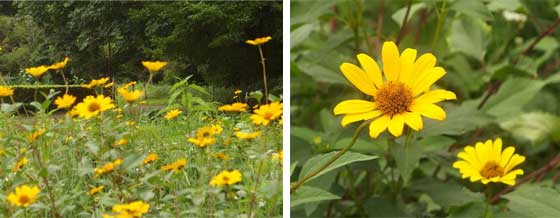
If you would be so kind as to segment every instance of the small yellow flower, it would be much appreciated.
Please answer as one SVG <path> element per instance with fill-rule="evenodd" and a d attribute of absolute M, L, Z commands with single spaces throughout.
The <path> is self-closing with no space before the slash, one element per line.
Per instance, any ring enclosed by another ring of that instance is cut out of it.
<path fill-rule="evenodd" d="M 172 171 L 175 173 L 179 173 L 181 169 L 182 169 L 186 166 L 187 162 L 187 159 L 180 159 L 171 164 L 166 165 L 161 168 L 164 171 Z"/>
<path fill-rule="evenodd" d="M 284 164 L 283 163 L 283 152 L 282 150 L 272 155 L 272 160 L 276 160 L 279 161 L 280 165 Z"/>
<path fill-rule="evenodd" d="M 114 106 L 113 101 L 110 97 L 106 97 L 103 95 L 99 95 L 96 97 L 92 96 L 88 96 L 80 103 L 75 106 L 76 113 L 81 117 L 87 119 L 89 119 L 98 115 L 104 111 L 109 110 L 115 108 L 115 104 Z"/>
<path fill-rule="evenodd" d="M 229 160 L 230 158 L 226 155 L 223 153 L 215 153 L 213 154 L 212 155 L 212 156 L 218 159 L 223 160 Z"/>
<path fill-rule="evenodd" d="M 214 124 L 212 125 L 211 126 L 212 134 L 214 135 L 219 134 L 221 133 L 223 129 L 222 128 L 219 124 Z"/>
<path fill-rule="evenodd" d="M 155 73 L 159 71 L 162 68 L 168 64 L 168 62 L 160 61 L 141 61 L 142 65 L 151 73 Z"/>
<path fill-rule="evenodd" d="M 235 132 L 235 136 L 240 139 L 254 139 L 261 135 L 261 132 L 259 131 L 255 132 L 251 132 L 249 133 L 241 132 Z"/>
<path fill-rule="evenodd" d="M 117 167 L 122 164 L 122 160 L 120 159 L 115 160 L 115 161 L 107 163 L 101 167 L 99 169 L 99 167 L 94 169 L 94 178 L 96 178 L 103 174 L 105 174 L 112 171 Z"/>
<path fill-rule="evenodd" d="M 114 82 L 109 82 L 111 83 L 107 83 L 104 87 L 105 88 L 109 88 L 113 86 L 114 84 Z"/>
<path fill-rule="evenodd" d="M 148 164 L 153 162 L 157 160 L 158 159 L 158 155 L 155 153 L 151 153 L 147 155 L 143 161 L 144 164 Z"/>
<path fill-rule="evenodd" d="M 170 120 L 175 118 L 181 114 L 183 112 L 177 109 L 173 109 L 175 110 L 168 111 L 165 115 L 164 117 L 166 120 Z"/>
<path fill-rule="evenodd" d="M 313 142 L 318 145 L 321 144 L 322 140 L 320 136 L 316 136 L 315 138 L 314 136 Z"/>
<path fill-rule="evenodd" d="M 49 66 L 48 68 L 54 70 L 58 70 L 64 68 L 70 59 L 67 57 L 65 57 L 63 61 L 55 63 Z"/>
<path fill-rule="evenodd" d="M 134 121 L 130 120 L 126 122 L 125 125 L 126 126 L 131 127 L 129 126 L 133 126 L 137 123 Z"/>
<path fill-rule="evenodd" d="M 140 218 L 146 213 L 148 213 L 150 206 L 150 205 L 142 201 L 136 201 L 126 204 L 117 204 L 112 207 L 112 211 L 116 213 L 116 216 L 107 216 L 103 215 L 106 217 L 129 218 Z"/>
<path fill-rule="evenodd" d="M 513 170 L 513 168 L 525 161 L 525 157 L 518 154 L 514 154 L 515 150 L 513 146 L 508 147 L 502 151 L 502 142 L 501 138 L 497 138 L 493 143 L 492 139 L 485 142 L 477 142 L 474 147 L 469 145 L 464 148 L 464 151 L 457 154 L 458 158 L 463 159 L 454 162 L 453 167 L 458 169 L 462 175 L 462 178 L 469 178 L 472 183 L 480 180 L 483 184 L 488 184 L 490 181 L 495 183 L 500 182 L 511 186 L 515 185 L 515 179 L 517 175 L 523 175 L 524 171 L 520 169 Z"/>
<path fill-rule="evenodd" d="M 12 96 L 14 93 L 14 89 L 13 89 L 9 87 L 4 86 L 0 86 L 0 97 L 5 97 Z"/>
<path fill-rule="evenodd" d="M 91 83 L 87 84 L 81 86 L 87 88 L 91 89 L 94 88 L 98 86 L 101 86 L 105 84 L 109 81 L 109 77 L 104 77 L 99 79 L 90 81 L 90 82 Z"/>
<path fill-rule="evenodd" d="M 23 186 L 16 187 L 16 188 L 15 192 L 10 193 L 7 197 L 8 200 L 12 205 L 20 207 L 27 207 L 36 201 L 40 192 L 40 189 L 36 186 L 31 187 L 26 185 L 21 185 Z"/>
<path fill-rule="evenodd" d="M 271 36 L 267 36 L 265 37 L 256 38 L 253 40 L 247 40 L 246 43 L 251 45 L 256 46 L 261 45 L 271 40 L 272 38 Z"/>
<path fill-rule="evenodd" d="M 22 158 L 16 163 L 12 169 L 12 172 L 15 173 L 22 169 L 24 165 L 25 166 L 28 162 L 28 159 L 24 157 Z"/>
<path fill-rule="evenodd" d="M 122 138 L 123 139 L 120 139 L 116 141 L 113 143 L 113 147 L 116 147 L 128 144 L 128 141 L 126 139 Z"/>
<path fill-rule="evenodd" d="M 219 111 L 230 112 L 242 112 L 246 111 L 247 105 L 248 104 L 242 103 L 232 103 L 234 104 L 227 105 L 223 105 L 218 108 Z"/>
<path fill-rule="evenodd" d="M 273 102 L 271 103 L 266 105 L 262 105 L 257 109 L 253 112 L 255 113 L 249 117 L 255 125 L 262 125 L 267 126 L 269 123 L 277 118 L 282 115 L 282 107 L 283 107 L 282 103 L 278 102 Z"/>
<path fill-rule="evenodd" d="M 49 67 L 44 65 L 40 65 L 42 66 L 27 68 L 25 68 L 26 73 L 27 73 L 33 76 L 34 77 L 39 77 L 45 73 L 49 70 Z"/>
<path fill-rule="evenodd" d="M 242 175 L 239 170 L 234 170 L 230 171 L 224 170 L 217 175 L 213 177 L 209 185 L 216 186 L 232 185 L 242 181 Z"/>
<path fill-rule="evenodd" d="M 238 89 L 237 88 L 234 92 L 235 95 L 240 95 L 238 94 L 242 93 L 242 91 Z"/>
<path fill-rule="evenodd" d="M 28 135 L 27 136 L 28 141 L 30 144 L 34 142 L 39 136 L 43 135 L 46 131 L 45 129 L 40 129 Z"/>
<path fill-rule="evenodd" d="M 87 194 L 91 196 L 103 190 L 105 188 L 103 187 L 105 186 L 101 185 L 97 187 L 95 187 L 90 189 Z"/>
<path fill-rule="evenodd" d="M 70 108 L 74 103 L 76 101 L 76 97 L 68 94 L 64 94 L 63 96 L 59 96 L 55 101 L 55 105 L 56 104 L 58 109 Z"/>
<path fill-rule="evenodd" d="M 126 86 L 120 87 L 117 91 L 127 102 L 132 103 L 136 101 L 144 95 L 144 92 L 137 90 L 132 91 L 128 91 Z"/>
<path fill-rule="evenodd" d="M 188 141 L 202 148 L 206 147 L 207 145 L 211 145 L 215 143 L 216 141 L 214 137 L 214 135 L 222 131 L 221 127 L 218 125 L 213 125 L 209 126 L 206 126 L 201 128 L 197 130 L 196 135 L 197 136 L 188 138 Z"/>

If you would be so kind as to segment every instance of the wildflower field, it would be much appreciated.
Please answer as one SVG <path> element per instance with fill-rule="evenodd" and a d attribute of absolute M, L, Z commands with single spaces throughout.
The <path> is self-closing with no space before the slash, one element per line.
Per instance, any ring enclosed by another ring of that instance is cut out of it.
<path fill-rule="evenodd" d="M 247 50 L 247 54 L 232 54 L 240 63 L 256 70 L 249 71 L 253 81 L 226 81 L 204 76 L 213 74 L 205 70 L 224 70 L 204 65 L 214 57 L 198 56 L 200 63 L 189 54 L 165 52 L 169 47 L 160 46 L 148 30 L 143 36 L 151 40 L 127 41 L 120 31 L 137 28 L 133 24 L 144 20 L 135 14 L 150 13 L 156 8 L 170 12 L 179 17 L 210 13 L 222 13 L 229 8 L 218 2 L 172 2 L 168 3 L 126 2 L 11 2 L 0 4 L 0 26 L 8 19 L 14 27 L 24 20 L 28 26 L 44 31 L 35 34 L 45 36 L 43 43 L 57 41 L 62 34 L 67 44 L 48 44 L 49 51 L 57 54 L 56 59 L 41 52 L 22 49 L 37 41 L 11 41 L 4 37 L 0 38 L 0 199 L 0 217 L 101 217 L 106 218 L 179 217 L 282 217 L 282 115 L 283 107 L 281 89 L 278 83 L 278 71 L 266 58 L 276 39 L 272 36 L 240 32 L 249 21 L 256 32 L 262 32 L 260 26 L 250 21 L 257 15 L 246 16 L 247 21 L 238 22 L 225 32 L 213 34 L 205 30 L 202 36 L 219 38 L 220 34 L 236 35 L 206 48 L 239 47 L 238 52 Z M 82 47 L 73 44 L 83 39 L 81 34 L 99 31 L 99 26 L 76 27 L 71 25 L 85 21 L 83 16 L 92 22 L 110 22 L 119 28 L 109 30 L 116 43 L 97 42 L 92 35 L 88 46 Z M 264 8 L 277 7 L 278 3 L 238 2 L 228 6 L 245 8 L 235 13 L 246 13 Z M 126 53 L 127 49 L 135 49 L 119 43 L 119 39 L 138 46 L 147 57 L 139 59 Z M 104 14 L 116 10 L 131 19 L 105 20 Z M 61 29 L 49 29 L 49 22 L 60 17 L 68 18 Z M 21 67 L 10 58 L 17 55 L 28 57 L 32 64 Z M 186 24 L 168 21 L 165 28 L 183 31 Z M 13 37 L 17 32 L 0 30 L 2 34 Z M 242 73 L 227 72 L 241 78 L 248 77 Z M 96 66 L 94 70 L 88 70 L 84 65 Z M 199 38 L 198 45 L 203 46 L 205 41 Z M 100 58 L 98 51 L 106 52 Z M 123 63 L 114 63 L 120 57 Z M 169 37 L 160 33 L 157 37 Z M 41 16 L 53 18 L 42 20 Z M 224 78 L 232 75 L 218 75 Z"/>
<path fill-rule="evenodd" d="M 558 185 L 560 155 L 560 1 L 474 0 L 410 1 L 353 0 L 347 1 L 295 2 L 291 4 L 291 102 L 290 203 L 292 217 L 560 217 L 560 189 Z"/>

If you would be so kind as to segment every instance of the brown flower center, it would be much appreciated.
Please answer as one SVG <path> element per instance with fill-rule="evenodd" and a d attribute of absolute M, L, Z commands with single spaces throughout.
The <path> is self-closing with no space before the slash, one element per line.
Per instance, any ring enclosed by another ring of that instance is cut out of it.
<path fill-rule="evenodd" d="M 269 112 L 265 112 L 263 115 L 263 118 L 266 120 L 271 120 L 272 116 L 273 118 L 273 113 Z"/>
<path fill-rule="evenodd" d="M 88 106 L 88 111 L 90 112 L 94 112 L 98 111 L 101 107 L 97 102 L 92 102 L 94 103 L 90 103 Z"/>
<path fill-rule="evenodd" d="M 226 181 L 226 183 L 231 179 L 227 176 L 223 176 L 223 178 L 222 178 L 225 183 Z"/>
<path fill-rule="evenodd" d="M 411 90 L 406 84 L 396 81 L 389 81 L 382 85 L 378 90 L 374 98 L 379 110 L 384 114 L 392 116 L 398 114 L 408 111 L 410 106 L 412 103 L 414 98 Z"/>
<path fill-rule="evenodd" d="M 30 199 L 27 195 L 23 195 L 19 197 L 19 203 L 23 204 L 23 205 L 28 203 L 30 200 Z"/>
<path fill-rule="evenodd" d="M 480 174 L 484 177 L 488 179 L 499 176 L 503 176 L 504 174 L 504 170 L 500 165 L 495 162 L 491 161 L 486 163 L 480 172 Z"/>

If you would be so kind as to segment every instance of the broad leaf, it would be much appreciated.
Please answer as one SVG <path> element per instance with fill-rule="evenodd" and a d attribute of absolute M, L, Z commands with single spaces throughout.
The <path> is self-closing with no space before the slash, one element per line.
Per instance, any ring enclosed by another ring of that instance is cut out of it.
<path fill-rule="evenodd" d="M 351 152 L 347 152 L 337 159 L 321 172 L 310 178 L 307 182 L 316 178 L 328 172 L 338 168 L 355 162 L 362 161 L 372 160 L 378 158 L 377 156 L 373 156 L 365 155 L 358 153 Z M 308 160 L 302 168 L 298 178 L 301 179 L 305 177 L 312 172 L 313 172 L 321 167 L 334 157 L 338 151 L 336 151 L 325 154 L 318 155 Z"/>
<path fill-rule="evenodd" d="M 322 189 L 317 188 L 309 186 L 302 186 L 293 193 L 290 198 L 290 207 L 295 207 L 303 204 L 321 201 L 324 201 L 340 199 L 340 197 Z"/>

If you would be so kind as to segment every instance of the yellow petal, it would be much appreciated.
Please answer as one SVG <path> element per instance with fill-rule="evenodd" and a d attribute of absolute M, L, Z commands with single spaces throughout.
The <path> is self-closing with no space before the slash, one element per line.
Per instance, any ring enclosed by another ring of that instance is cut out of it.
<path fill-rule="evenodd" d="M 369 127 L 369 133 L 371 138 L 377 138 L 379 135 L 381 133 L 387 129 L 388 124 L 390 120 L 390 117 L 386 115 L 381 117 L 380 117 L 372 122 Z"/>
<path fill-rule="evenodd" d="M 438 80 L 443 77 L 446 73 L 444 69 L 440 67 L 435 67 L 428 71 L 423 74 L 416 82 L 412 89 L 413 89 L 413 95 L 416 96 L 422 92 L 427 91 L 428 91 L 431 86 Z"/>
<path fill-rule="evenodd" d="M 456 97 L 455 93 L 449 91 L 443 90 L 432 90 L 427 92 L 415 99 L 415 101 L 419 101 L 417 102 L 422 103 L 430 104 L 437 103 L 446 100 L 452 100 L 456 99 Z"/>
<path fill-rule="evenodd" d="M 406 84 L 413 85 L 410 83 L 413 76 L 414 70 L 414 62 L 416 58 L 417 52 L 417 50 L 408 48 L 403 51 L 403 52 L 400 57 L 400 72 L 399 81 L 400 81 Z"/>
<path fill-rule="evenodd" d="M 404 118 L 401 114 L 397 114 L 393 116 L 389 122 L 388 127 L 389 132 L 396 137 L 398 137 L 402 135 L 402 133 L 404 125 Z"/>
<path fill-rule="evenodd" d="M 511 146 L 509 147 L 508 147 L 504 150 L 503 150 L 500 161 L 499 165 L 505 169 L 505 168 L 515 151 L 515 148 Z"/>
<path fill-rule="evenodd" d="M 497 161 L 497 157 L 498 158 L 494 153 L 492 140 L 488 139 L 490 140 L 485 141 L 484 144 L 484 150 L 486 154 L 486 157 L 488 161 Z"/>
<path fill-rule="evenodd" d="M 362 53 L 357 55 L 358 60 L 360 64 L 365 71 L 370 81 L 373 81 L 376 87 L 378 88 L 383 84 L 382 75 L 380 69 L 378 65 L 374 59 L 367 55 Z"/>
<path fill-rule="evenodd" d="M 515 167 L 521 163 L 525 161 L 525 157 L 517 154 L 514 154 L 511 159 L 508 163 L 505 168 L 505 172 L 508 172 Z"/>
<path fill-rule="evenodd" d="M 368 101 L 362 100 L 345 100 L 347 101 L 343 101 L 336 105 L 333 111 L 335 115 L 344 114 L 352 114 L 369 112 L 377 108 L 376 103 Z"/>
<path fill-rule="evenodd" d="M 383 43 L 382 52 L 383 69 L 385 76 L 388 81 L 393 81 L 398 79 L 400 70 L 400 61 L 399 52 L 397 47 L 395 43 L 391 41 Z"/>
<path fill-rule="evenodd" d="M 478 170 L 482 169 L 482 164 L 481 160 L 478 156 L 474 147 L 472 146 L 466 146 L 464 150 L 465 150 L 465 153 L 471 158 L 469 159 L 462 158 L 464 159 L 468 161 L 469 161 L 470 164 Z"/>
<path fill-rule="evenodd" d="M 515 180 L 516 176 L 521 175 L 525 174 L 523 173 L 525 172 L 521 169 L 517 169 L 513 171 L 508 173 L 504 176 L 501 178 L 504 180 Z"/>
<path fill-rule="evenodd" d="M 410 110 L 414 112 L 416 112 L 426 117 L 433 119 L 439 120 L 443 120 L 446 118 L 446 114 L 444 110 L 440 107 L 436 105 L 432 104 L 419 104 L 415 102 L 411 106 Z"/>
<path fill-rule="evenodd" d="M 376 90 L 374 86 L 374 82 L 370 80 L 366 73 L 361 69 L 355 65 L 353 64 L 347 63 L 343 63 L 340 67 L 340 69 L 343 74 L 351 84 L 352 84 L 362 92 L 371 96 L 375 96 Z"/>
<path fill-rule="evenodd" d="M 501 138 L 498 137 L 493 143 L 493 151 L 495 158 L 495 160 L 500 161 L 501 161 L 502 143 L 502 142 Z"/>
<path fill-rule="evenodd" d="M 416 80 L 422 76 L 426 71 L 435 67 L 436 61 L 436 59 L 434 55 L 430 53 L 427 53 L 422 55 L 418 58 L 414 64 L 414 70 L 416 74 L 416 76 L 412 78 L 410 86 L 411 85 L 412 87 L 415 83 L 416 85 Z"/>
<path fill-rule="evenodd" d="M 488 162 L 488 158 L 489 156 L 488 152 L 488 148 L 486 147 L 484 143 L 478 142 L 475 146 L 476 153 L 482 165 L 483 165 Z"/>
<path fill-rule="evenodd" d="M 367 120 L 372 119 L 382 114 L 382 112 L 378 110 L 374 110 L 369 112 L 356 114 L 348 114 L 344 116 L 341 122 L 342 126 L 344 127 L 351 123 L 363 120 Z"/>
<path fill-rule="evenodd" d="M 423 124 L 421 116 L 416 112 L 406 112 L 403 114 L 404 120 L 404 122 L 411 128 L 417 131 L 421 130 L 423 128 Z"/>

